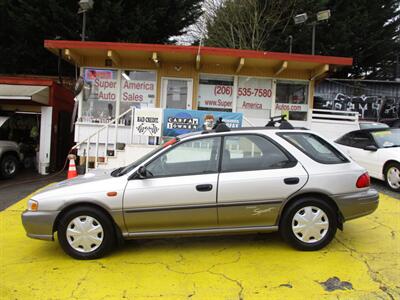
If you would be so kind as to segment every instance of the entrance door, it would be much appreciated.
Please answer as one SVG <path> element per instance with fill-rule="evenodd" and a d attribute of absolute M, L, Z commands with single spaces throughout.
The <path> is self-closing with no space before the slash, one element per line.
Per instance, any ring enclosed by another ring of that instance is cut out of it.
<path fill-rule="evenodd" d="M 192 109 L 192 97 L 193 79 L 168 78 L 163 78 L 162 83 L 162 106 L 166 108 L 185 109 Z"/>

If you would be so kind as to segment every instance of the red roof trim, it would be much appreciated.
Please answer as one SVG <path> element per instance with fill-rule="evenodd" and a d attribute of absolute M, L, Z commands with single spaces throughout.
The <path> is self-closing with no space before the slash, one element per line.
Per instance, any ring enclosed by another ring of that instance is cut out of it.
<path fill-rule="evenodd" d="M 122 43 L 108 42 L 77 41 L 53 40 L 44 40 L 44 48 L 67 49 L 89 49 L 112 50 L 158 52 L 175 52 L 197 54 L 198 50 L 198 46 L 167 45 L 157 44 Z M 269 52 L 249 50 L 230 49 L 226 48 L 204 47 L 200 47 L 200 53 L 205 55 L 226 56 L 236 57 L 281 60 L 317 63 L 339 65 L 352 65 L 354 59 L 346 57 L 339 57 L 301 54 L 293 54 L 277 52 Z"/>
<path fill-rule="evenodd" d="M 31 85 L 48 86 L 52 86 L 54 83 L 54 81 L 49 79 L 30 77 L 16 77 L 4 76 L 0 76 L 0 84 L 21 85 Z"/>

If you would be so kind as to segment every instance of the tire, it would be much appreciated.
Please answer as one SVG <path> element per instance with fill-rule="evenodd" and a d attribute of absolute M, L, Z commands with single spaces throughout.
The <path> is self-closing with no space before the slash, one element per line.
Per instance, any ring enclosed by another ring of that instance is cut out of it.
<path fill-rule="evenodd" d="M 59 221 L 57 230 L 59 242 L 65 253 L 76 259 L 87 260 L 99 258 L 104 256 L 112 250 L 116 244 L 116 240 L 113 222 L 105 213 L 98 209 L 88 206 L 84 206 L 80 207 L 75 207 L 65 213 Z M 92 234 L 88 233 L 87 229 L 92 229 Z M 77 233 L 82 231 L 83 229 L 84 235 Z"/>
<path fill-rule="evenodd" d="M 6 178 L 11 178 L 15 176 L 18 172 L 18 168 L 19 162 L 17 158 L 13 155 L 6 155 L 1 159 L 0 166 L 0 173 L 1 177 Z"/>
<path fill-rule="evenodd" d="M 392 190 L 398 192 L 400 192 L 400 163 L 396 162 L 391 162 L 385 167 L 384 174 L 385 181 L 387 186 Z"/>
<path fill-rule="evenodd" d="M 298 250 L 309 251 L 319 250 L 329 244 L 335 235 L 337 228 L 337 214 L 332 206 L 326 200 L 313 197 L 305 197 L 292 202 L 284 211 L 280 223 L 279 230 L 284 240 Z M 306 220 L 309 215 L 311 220 L 313 218 L 320 212 L 322 212 L 317 223 L 321 223 L 318 228 L 316 224 L 308 229 L 314 229 L 314 232 L 309 230 L 308 231 L 300 228 L 302 222 L 304 222 L 303 213 Z M 298 227 L 296 234 L 294 228 Z M 315 238 L 314 235 L 318 235 Z"/>

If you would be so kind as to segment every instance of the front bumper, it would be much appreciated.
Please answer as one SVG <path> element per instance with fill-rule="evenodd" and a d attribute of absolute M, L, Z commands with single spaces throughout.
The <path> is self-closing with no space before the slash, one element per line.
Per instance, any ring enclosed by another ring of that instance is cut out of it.
<path fill-rule="evenodd" d="M 53 240 L 53 225 L 56 218 L 59 212 L 57 211 L 38 211 L 34 212 L 26 210 L 21 214 L 22 222 L 28 237 L 39 239 L 48 240 Z"/>
<path fill-rule="evenodd" d="M 360 217 L 370 214 L 376 210 L 378 206 L 379 202 L 379 195 L 377 191 L 373 189 L 362 191 L 354 193 L 338 195 L 334 196 L 334 200 L 335 200 L 344 219 L 346 221 Z"/>

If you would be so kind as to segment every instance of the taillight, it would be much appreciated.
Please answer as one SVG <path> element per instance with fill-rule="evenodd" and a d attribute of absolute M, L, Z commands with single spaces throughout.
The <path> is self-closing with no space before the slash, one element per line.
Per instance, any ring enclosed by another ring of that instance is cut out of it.
<path fill-rule="evenodd" d="M 369 187 L 370 185 L 370 177 L 367 171 L 366 173 L 362 174 L 358 179 L 356 183 L 356 187 L 358 188 L 362 188 Z"/>
<path fill-rule="evenodd" d="M 174 138 L 170 140 L 162 145 L 163 147 L 164 148 L 165 148 L 176 143 L 178 140 L 177 138 Z"/>

